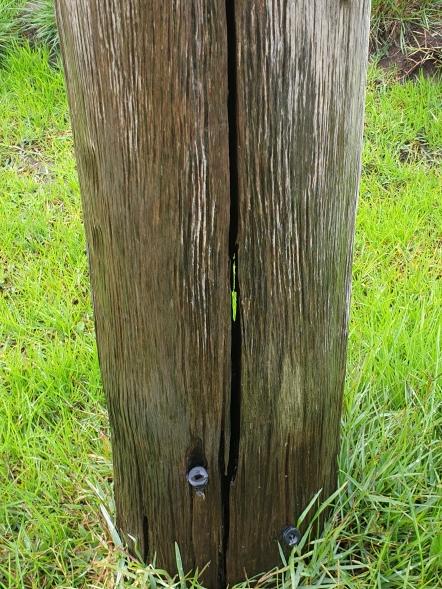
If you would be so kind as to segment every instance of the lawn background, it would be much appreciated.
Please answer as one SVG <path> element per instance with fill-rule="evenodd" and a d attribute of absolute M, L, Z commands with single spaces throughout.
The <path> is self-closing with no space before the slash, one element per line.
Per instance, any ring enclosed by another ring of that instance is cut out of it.
<path fill-rule="evenodd" d="M 97 362 L 79 194 L 63 79 L 56 53 L 56 36 L 49 46 L 34 32 L 26 41 L 16 20 L 4 19 L 5 10 L 0 11 L 0 424 L 0 588 L 153 587 L 168 578 L 153 566 L 146 568 L 124 558 L 113 524 L 109 430 Z M 353 269 L 353 296 L 340 470 L 340 491 L 332 501 L 333 512 L 323 538 L 311 543 L 306 535 L 299 551 L 260 587 L 405 588 L 437 588 L 442 586 L 442 402 L 440 349 L 441 267 L 441 237 L 442 85 L 440 76 L 397 81 L 397 73 L 376 67 L 376 54 L 369 69 L 362 178 Z M 374 30 L 393 16 L 405 31 L 406 23 L 432 19 L 437 2 L 419 2 L 414 13 L 395 14 L 406 2 L 379 1 L 374 4 Z M 166 586 L 199 586 L 181 577 Z M 18 2 L 10 2 L 7 8 L 14 12 Z"/>

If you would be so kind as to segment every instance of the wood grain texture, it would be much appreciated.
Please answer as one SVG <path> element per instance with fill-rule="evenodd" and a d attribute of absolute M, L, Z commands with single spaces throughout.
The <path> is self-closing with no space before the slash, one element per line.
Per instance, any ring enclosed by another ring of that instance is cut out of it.
<path fill-rule="evenodd" d="M 228 397 L 230 382 L 230 288 L 228 251 L 229 197 L 226 18 L 224 0 L 161 1 L 91 0 L 57 0 L 57 12 L 70 103 L 89 254 L 99 356 L 111 422 L 117 523 L 126 540 L 146 561 L 156 556 L 157 565 L 176 572 L 174 542 L 179 544 L 186 570 L 212 562 L 204 578 L 209 587 L 217 587 L 219 570 L 223 568 L 223 511 L 221 492 L 220 444 L 228 448 Z M 195 495 L 185 480 L 188 467 L 203 462 L 211 479 L 203 497 Z"/>
<path fill-rule="evenodd" d="M 320 488 L 324 499 L 335 487 L 341 401 L 344 380 L 353 232 L 360 161 L 365 71 L 370 0 L 56 0 L 83 202 L 101 370 L 111 418 L 117 525 L 133 551 L 174 573 L 175 569 L 174 541 L 180 545 L 185 570 L 210 564 L 203 581 L 211 589 L 273 567 L 279 562 L 277 542 L 285 525 L 293 522 Z M 193 493 L 186 481 L 186 471 L 199 463 L 209 469 L 209 485 L 202 496 Z M 230 296 L 230 260 L 235 255 L 239 318 L 231 329 Z"/>
<path fill-rule="evenodd" d="M 237 135 L 239 222 L 238 237 L 238 275 L 241 330 L 241 409 L 238 469 L 230 491 L 230 525 L 227 560 L 228 577 L 231 582 L 269 569 L 279 562 L 277 543 L 285 524 L 293 523 L 320 488 L 325 499 L 336 487 L 341 401 L 344 381 L 353 233 L 360 161 L 369 12 L 369 0 L 239 0 L 235 2 L 237 57 Z"/>

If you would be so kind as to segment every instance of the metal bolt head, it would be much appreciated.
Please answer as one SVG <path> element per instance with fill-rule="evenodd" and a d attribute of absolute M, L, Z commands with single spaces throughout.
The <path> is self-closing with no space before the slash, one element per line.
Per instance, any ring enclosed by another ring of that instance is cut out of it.
<path fill-rule="evenodd" d="M 187 474 L 187 481 L 193 488 L 198 489 L 204 488 L 207 485 L 209 477 L 207 470 L 201 466 L 194 466 Z"/>
<path fill-rule="evenodd" d="M 290 525 L 285 527 L 282 531 L 282 538 L 284 542 L 287 546 L 292 547 L 297 545 L 301 539 L 301 534 L 299 530 L 292 525 Z"/>

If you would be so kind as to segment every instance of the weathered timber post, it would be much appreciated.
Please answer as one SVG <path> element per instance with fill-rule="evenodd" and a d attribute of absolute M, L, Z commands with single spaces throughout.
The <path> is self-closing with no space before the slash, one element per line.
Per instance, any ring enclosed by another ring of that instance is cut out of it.
<path fill-rule="evenodd" d="M 370 0 L 56 0 L 85 219 L 100 362 L 111 420 L 117 524 L 131 550 L 173 572 L 175 568 L 174 542 L 178 542 L 186 570 L 210 563 L 203 580 L 212 589 L 273 567 L 278 563 L 278 541 L 284 545 L 283 529 L 297 517 L 320 488 L 324 499 L 335 487 L 341 401 L 344 377 L 352 243 L 360 159 L 368 26 Z M 233 261 L 238 298 L 237 320 L 232 321 L 230 292 L 233 282 Z"/>

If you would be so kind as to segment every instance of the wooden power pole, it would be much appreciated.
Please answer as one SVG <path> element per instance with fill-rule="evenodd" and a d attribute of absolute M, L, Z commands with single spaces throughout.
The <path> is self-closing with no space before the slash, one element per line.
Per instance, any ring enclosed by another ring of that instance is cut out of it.
<path fill-rule="evenodd" d="M 57 0 L 57 11 L 73 127 L 88 246 L 100 365 L 111 420 L 117 525 L 132 551 L 174 573 L 176 541 L 187 570 L 209 564 L 203 577 L 206 587 L 219 588 L 278 565 L 278 542 L 288 550 L 297 539 L 296 530 L 287 531 L 320 488 L 324 499 L 335 489 L 341 401 L 344 381 L 353 233 L 360 162 L 370 0 Z M 230 301 L 234 275 L 237 303 L 234 318 Z"/>

